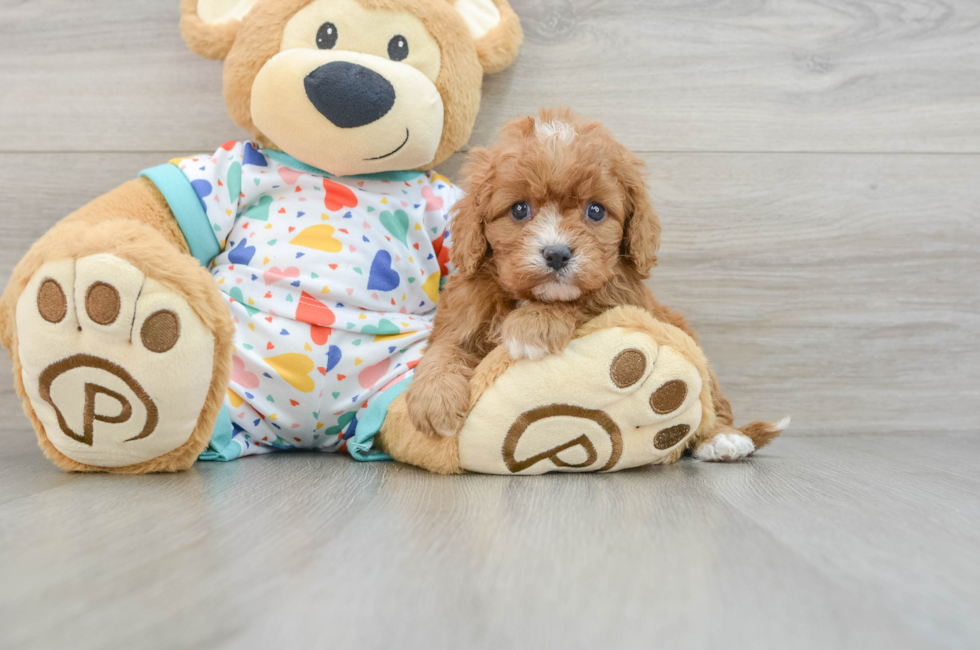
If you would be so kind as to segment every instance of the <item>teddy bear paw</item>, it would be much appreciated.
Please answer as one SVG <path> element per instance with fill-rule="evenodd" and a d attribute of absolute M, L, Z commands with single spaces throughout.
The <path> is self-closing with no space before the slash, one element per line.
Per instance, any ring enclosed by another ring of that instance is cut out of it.
<path fill-rule="evenodd" d="M 33 276 L 17 303 L 18 350 L 26 394 L 48 440 L 63 456 L 93 468 L 116 468 L 134 465 L 162 456 L 187 442 L 195 428 L 210 389 L 215 351 L 214 337 L 183 298 L 117 256 L 100 254 L 82 258 L 47 263 Z"/>
<path fill-rule="evenodd" d="M 702 356 L 689 354 L 697 346 L 678 329 L 649 319 L 649 330 L 620 327 L 602 329 L 572 341 L 564 352 L 535 361 L 518 361 L 500 376 L 479 398 L 459 435 L 460 464 L 466 470 L 497 474 L 539 474 L 547 472 L 611 471 L 675 459 L 702 421 L 701 393 L 706 369 Z"/>

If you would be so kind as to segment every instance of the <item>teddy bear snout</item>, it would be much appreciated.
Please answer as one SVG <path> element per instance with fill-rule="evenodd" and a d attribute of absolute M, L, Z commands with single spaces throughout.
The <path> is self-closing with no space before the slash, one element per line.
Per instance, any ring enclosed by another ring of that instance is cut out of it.
<path fill-rule="evenodd" d="M 394 87 L 384 76 L 364 66 L 344 61 L 334 61 L 318 67 L 305 77 L 304 83 L 307 96 L 316 109 L 333 124 L 340 128 L 354 128 L 373 123 L 385 116 L 394 105 L 396 96 Z"/>

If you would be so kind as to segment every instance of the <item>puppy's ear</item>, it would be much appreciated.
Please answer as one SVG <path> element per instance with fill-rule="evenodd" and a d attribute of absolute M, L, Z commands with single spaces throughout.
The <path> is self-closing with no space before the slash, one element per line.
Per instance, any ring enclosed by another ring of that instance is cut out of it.
<path fill-rule="evenodd" d="M 472 36 L 476 42 L 479 60 L 485 73 L 490 74 L 501 71 L 509 66 L 515 59 L 523 39 L 523 34 L 519 19 L 506 0 L 450 0 L 467 25 Z"/>
<path fill-rule="evenodd" d="M 493 175 L 490 150 L 478 148 L 471 151 L 469 158 L 462 170 L 463 186 L 468 193 L 453 206 L 453 217 L 449 226 L 452 244 L 450 251 L 450 258 L 458 274 L 464 278 L 472 278 L 477 272 L 487 256 L 489 247 L 484 230 L 487 209 L 492 193 L 491 179 Z"/>
<path fill-rule="evenodd" d="M 182 0 L 180 26 L 182 35 L 189 48 L 198 55 L 211 59 L 223 59 L 231 49 L 242 20 L 259 0 Z"/>
<path fill-rule="evenodd" d="M 622 245 L 622 253 L 629 264 L 645 277 L 657 262 L 656 254 L 660 243 L 661 226 L 650 202 L 648 190 L 644 178 L 646 171 L 646 164 L 630 152 L 626 151 L 619 170 L 620 180 L 626 192 L 626 215 Z"/>

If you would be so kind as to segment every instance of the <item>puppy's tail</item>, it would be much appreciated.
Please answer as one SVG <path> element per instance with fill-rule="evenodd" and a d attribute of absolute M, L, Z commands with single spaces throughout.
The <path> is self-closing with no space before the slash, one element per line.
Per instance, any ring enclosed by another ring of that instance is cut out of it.
<path fill-rule="evenodd" d="M 737 429 L 742 433 L 748 437 L 753 441 L 756 450 L 760 449 L 777 437 L 788 427 L 791 421 L 791 417 L 787 416 L 777 423 L 772 423 L 759 421 L 755 421 Z"/>

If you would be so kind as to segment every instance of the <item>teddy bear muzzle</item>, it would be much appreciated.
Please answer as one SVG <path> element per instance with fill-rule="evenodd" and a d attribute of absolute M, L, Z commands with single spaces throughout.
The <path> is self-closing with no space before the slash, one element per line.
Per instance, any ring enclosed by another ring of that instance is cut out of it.
<path fill-rule="evenodd" d="M 264 64 L 253 83 L 251 94 L 251 111 L 254 124 L 277 145 L 304 163 L 338 176 L 386 171 L 396 164 L 398 169 L 419 167 L 431 161 L 442 138 L 445 113 L 441 97 L 434 83 L 418 70 L 410 66 L 376 56 L 354 52 L 293 49 L 276 55 Z"/>

